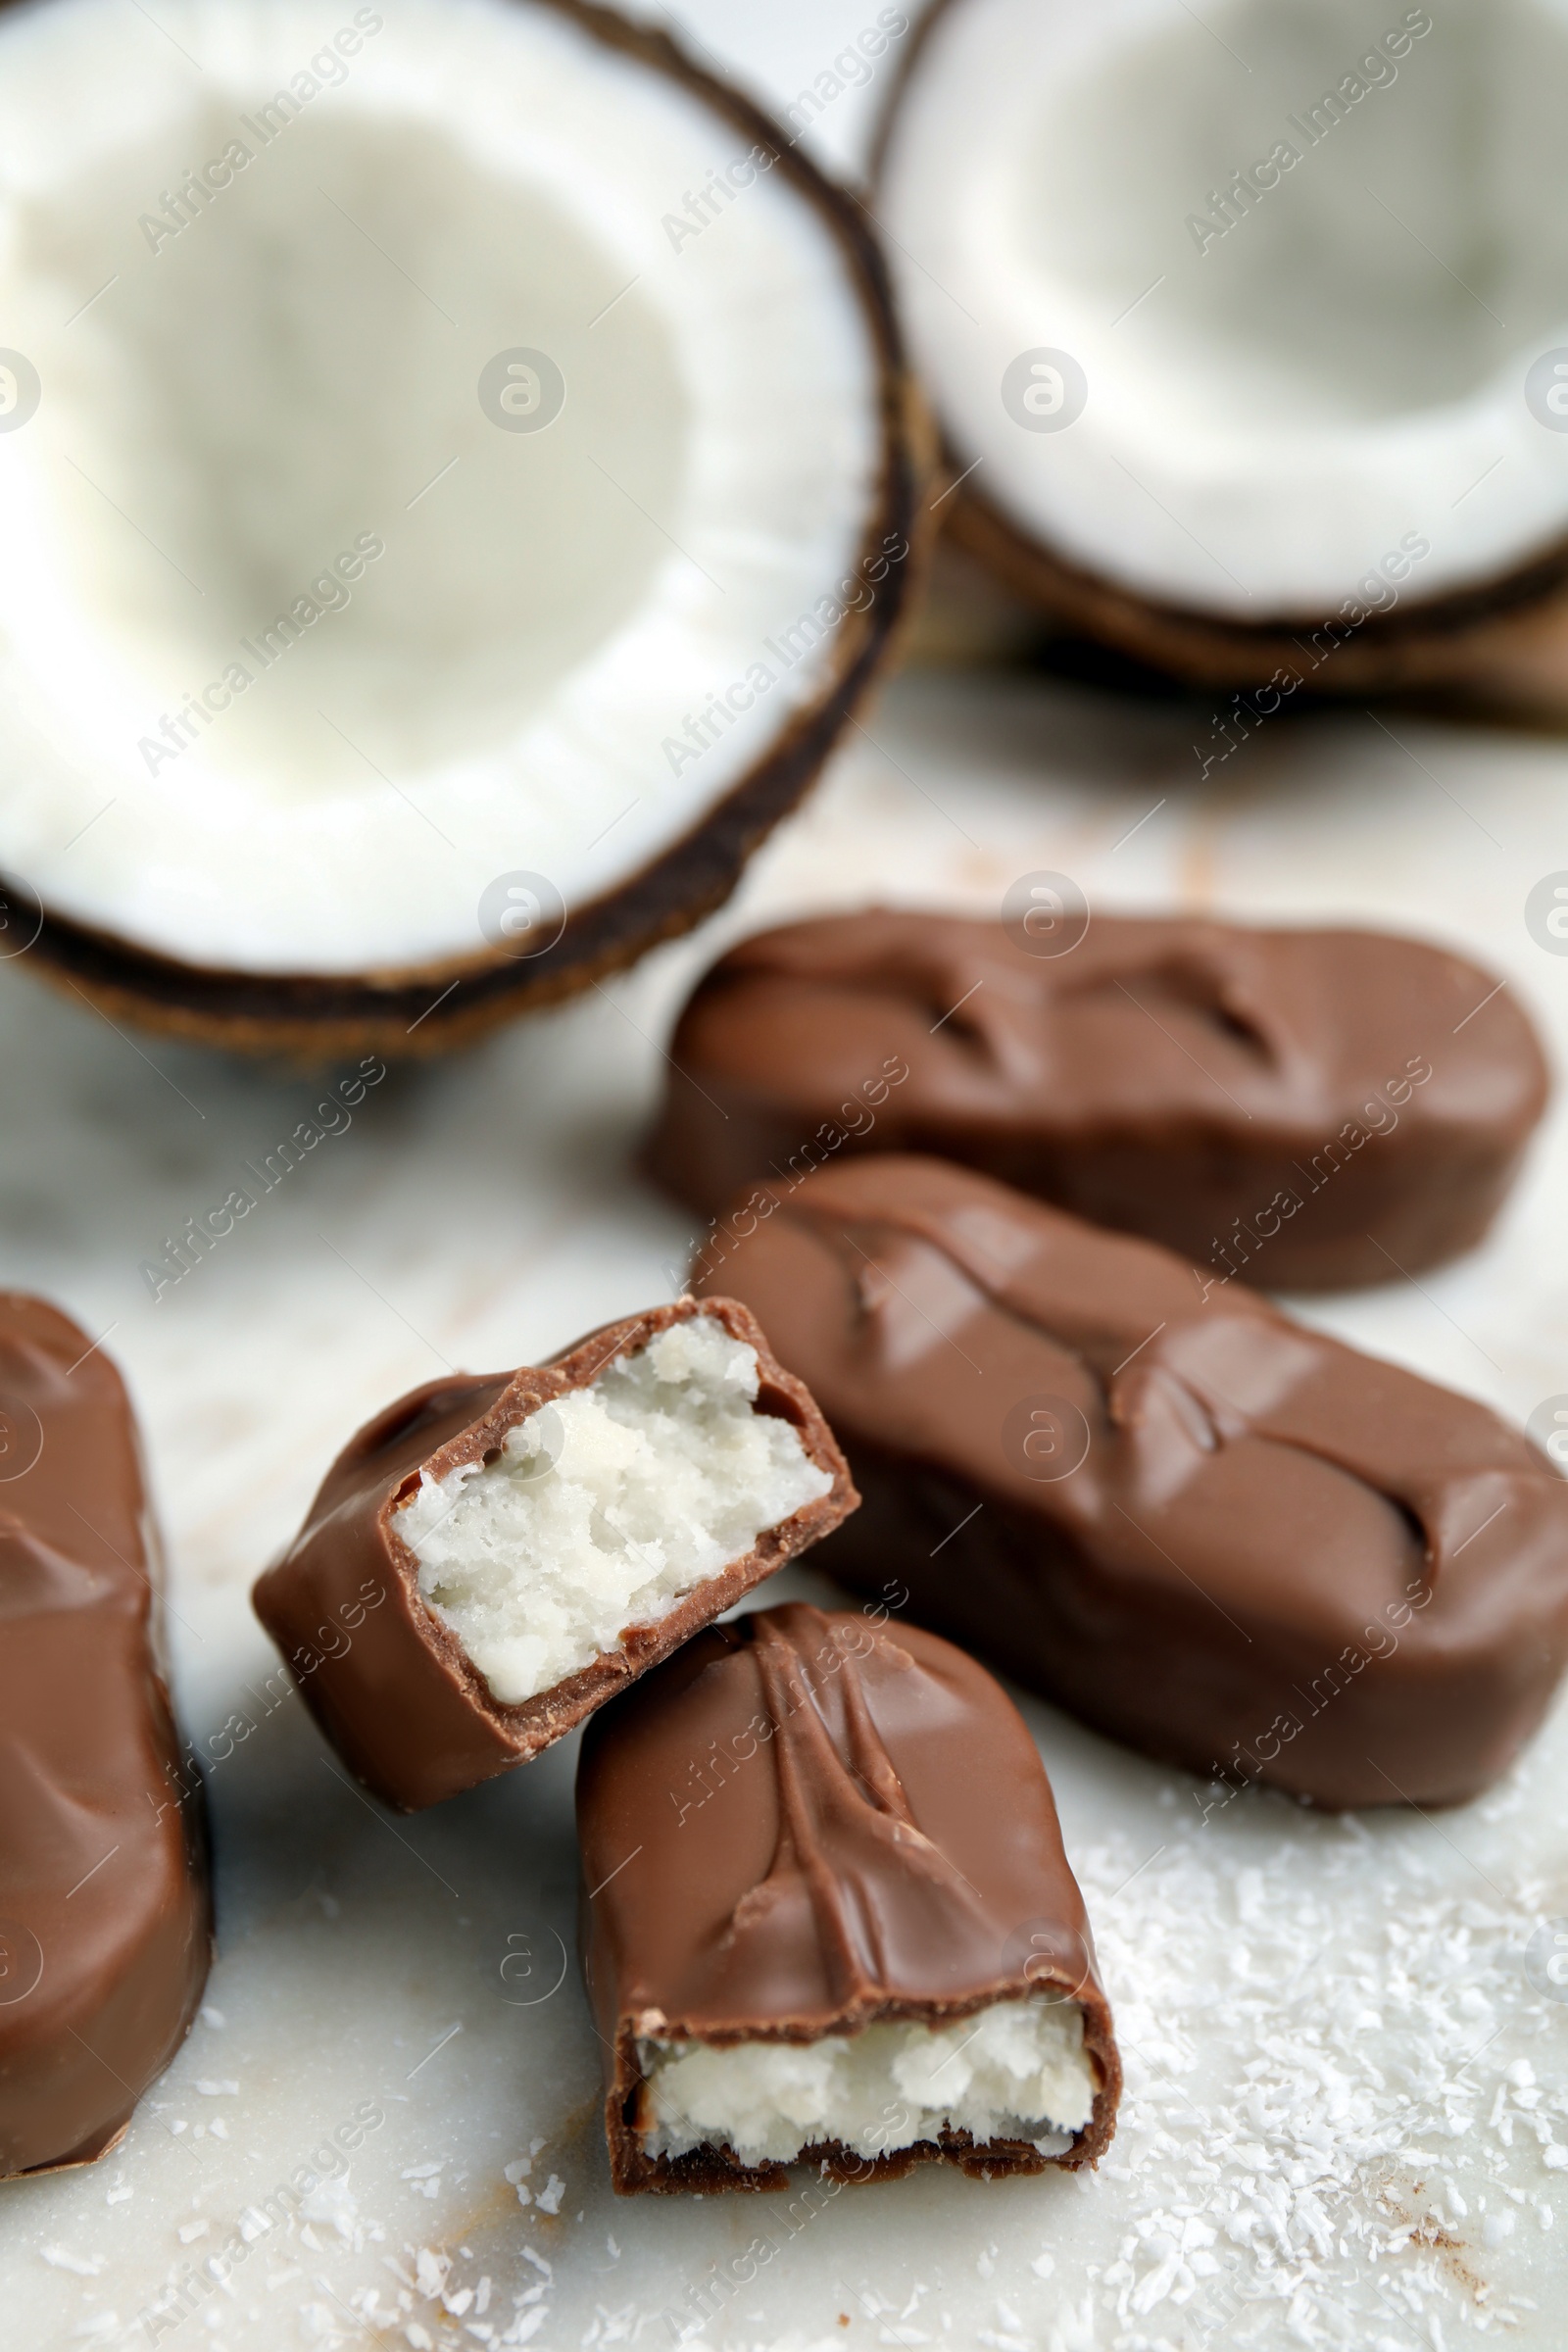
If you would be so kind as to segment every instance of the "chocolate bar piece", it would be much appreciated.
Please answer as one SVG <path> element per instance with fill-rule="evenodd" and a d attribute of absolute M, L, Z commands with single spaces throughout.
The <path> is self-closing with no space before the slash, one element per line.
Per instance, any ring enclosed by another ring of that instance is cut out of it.
<path fill-rule="evenodd" d="M 1294 1323 L 1262 1298 L 1146 1243 L 1107 1234 L 947 1162 L 879 1154 L 754 1195 L 748 1236 L 711 1243 L 693 1287 L 719 1281 L 764 1318 L 783 1360 L 808 1381 L 844 1444 L 865 1505 L 812 1562 L 858 1588 L 904 1579 L 914 1613 L 1105 1733 L 1232 1787 L 1256 1777 L 1324 1806 L 1463 1802 L 1502 1772 L 1543 1716 L 1568 1658 L 1568 1488 L 1540 1451 L 1486 1407 Z"/>
<path fill-rule="evenodd" d="M 793 1603 L 711 1628 L 594 1721 L 584 1741 L 577 1784 L 583 1962 L 607 2068 L 606 2124 L 613 2183 L 618 2192 L 783 2188 L 797 2160 L 847 2181 L 900 2176 L 921 2162 L 946 2160 L 978 2177 L 1095 2164 L 1113 2132 L 1121 2070 L 1081 1896 L 1064 1855 L 1052 1791 L 1033 1740 L 1004 1692 L 975 1661 L 928 1633 Z"/>
<path fill-rule="evenodd" d="M 131 1408 L 117 1370 L 86 1334 L 42 1299 L 0 1293 L 0 2176 L 90 2163 L 122 2137 L 139 2096 L 169 2063 L 187 2032 L 211 1965 L 212 1928 L 202 1787 L 183 1776 L 158 1625 L 158 1569 Z"/>
<path fill-rule="evenodd" d="M 1463 958 L 1414 941 L 1367 931 L 1255 930 L 1192 919 L 1075 918 L 1060 893 L 1002 923 L 880 909 L 795 924 L 744 941 L 703 979 L 674 1032 L 667 1098 L 648 1153 L 653 1171 L 688 1203 L 713 1216 L 749 1179 L 788 1178 L 859 1151 L 925 1151 L 968 1165 L 1097 1222 L 1159 1241 L 1206 1267 L 1269 1289 L 1320 1289 L 1381 1282 L 1445 1261 L 1478 1243 L 1502 1202 L 1547 1096 L 1546 1068 L 1532 1025 L 1497 978 Z"/>
<path fill-rule="evenodd" d="M 434 1382 L 405 1396 L 362 1429 L 334 1462 L 292 1546 L 256 1586 L 253 1602 L 327 1737 L 368 1788 L 404 1811 L 425 1807 L 532 1757 L 836 1524 L 858 1503 L 841 1452 L 806 1388 L 778 1365 L 748 1309 L 721 1298 L 663 1306 L 602 1328 L 545 1367 Z"/>

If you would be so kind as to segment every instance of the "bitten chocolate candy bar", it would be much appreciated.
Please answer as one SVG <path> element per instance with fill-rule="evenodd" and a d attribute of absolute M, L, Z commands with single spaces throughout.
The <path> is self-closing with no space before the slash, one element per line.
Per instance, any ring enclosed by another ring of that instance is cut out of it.
<path fill-rule="evenodd" d="M 1461 957 L 1413 941 L 1367 931 L 1250 930 L 1199 920 L 1075 917 L 1056 899 L 1000 923 L 875 909 L 770 930 L 736 947 L 701 981 L 674 1033 L 666 1097 L 649 1164 L 686 1201 L 712 1216 L 751 1179 L 790 1178 L 863 1150 L 933 1152 L 1096 1221 L 1159 1241 L 1217 1274 L 1286 1291 L 1379 1283 L 1451 1258 L 1480 1241 L 1506 1194 L 1547 1093 L 1546 1068 L 1531 1023 L 1495 977 Z"/>
<path fill-rule="evenodd" d="M 778 1365 L 750 1311 L 726 1298 L 687 1299 L 605 1327 L 545 1367 L 435 1382 L 402 1398 L 359 1432 L 333 1464 L 293 1545 L 257 1585 L 253 1602 L 326 1735 L 356 1774 L 386 1802 L 410 1811 L 434 1803 L 535 1755 L 842 1519 L 858 1502 L 840 1450 L 806 1388 Z"/>
<path fill-rule="evenodd" d="M 791 1604 L 711 1628 L 594 1721 L 584 1742 L 577 1783 L 583 1961 L 607 2066 L 606 2125 L 617 2191 L 784 2188 L 789 2164 L 807 2161 L 845 2182 L 902 2175 L 923 2160 L 945 2160 L 980 2177 L 1096 2163 L 1113 2132 L 1121 2070 L 1081 1896 L 1064 1855 L 1052 1792 L 1032 1739 L 1005 1693 L 974 1660 L 926 1632 Z"/>
<path fill-rule="evenodd" d="M 122 2138 L 138 2099 L 183 2040 L 210 1969 L 212 1934 L 200 1781 L 183 1777 L 157 1623 L 157 1566 L 132 1413 L 118 1372 L 85 1332 L 39 1298 L 0 1293 L 0 2175 L 48 2170 L 94 2160 Z"/>
<path fill-rule="evenodd" d="M 764 1318 L 782 1358 L 809 1383 L 845 1446 L 865 1505 L 813 1562 L 858 1587 L 903 1579 L 916 1614 L 1092 1724 L 1136 1747 L 1233 1785 L 1257 1777 L 1326 1806 L 1460 1803 L 1499 1775 L 1540 1720 L 1568 1659 L 1568 1488 L 1535 1447 L 1486 1407 L 1299 1326 L 1240 1285 L 1225 1286 L 1152 1245 L 1107 1234 L 983 1178 L 936 1160 L 881 1155 L 766 1191 L 746 1239 L 712 1244 L 693 1287 L 720 1281 Z"/>

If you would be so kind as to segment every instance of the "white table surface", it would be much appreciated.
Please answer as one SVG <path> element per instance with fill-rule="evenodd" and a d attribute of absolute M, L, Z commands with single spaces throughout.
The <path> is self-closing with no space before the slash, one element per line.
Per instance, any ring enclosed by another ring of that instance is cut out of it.
<path fill-rule="evenodd" d="M 0 1280 L 44 1291 L 107 1340 L 141 1409 L 171 1558 L 172 1638 L 185 1728 L 209 1757 L 236 1711 L 256 1728 L 211 1770 L 220 1943 L 204 2021 L 105 2163 L 0 2191 L 0 2339 L 24 2347 L 148 2342 L 136 2316 L 368 2100 L 385 2114 L 351 2163 L 165 2343 L 223 2346 L 670 2343 L 693 2288 L 762 2233 L 775 2250 L 698 2340 L 716 2347 L 840 2345 L 1457 2347 L 1476 2331 L 1559 2346 L 1567 2257 L 1568 2005 L 1533 1988 L 1523 1954 L 1537 1924 L 1568 1912 L 1567 1715 L 1560 1712 L 1502 1788 L 1461 1813 L 1323 1819 L 1255 1793 L 1203 1820 L 1193 1782 L 1123 1752 L 1027 1699 L 1095 1922 L 1129 2070 L 1121 2131 L 1100 2174 L 980 2184 L 937 2171 L 837 2198 L 791 2237 L 781 2199 L 614 2199 L 599 2132 L 599 2052 L 570 1965 L 573 1744 L 435 1812 L 393 1824 L 338 1777 L 297 1698 L 263 1716 L 251 1694 L 275 1663 L 246 1599 L 254 1574 L 296 1524 L 331 1452 L 363 1416 L 449 1362 L 478 1370 L 539 1358 L 597 1321 L 666 1296 L 692 1224 L 637 1179 L 629 1155 L 661 1083 L 660 1038 L 694 972 L 735 932 L 797 910 L 889 896 L 991 910 L 1012 877 L 1046 866 L 1074 874 L 1097 905 L 1368 919 L 1441 934 L 1492 960 L 1568 1052 L 1568 966 L 1525 932 L 1527 890 L 1568 859 L 1568 752 L 1528 738 L 1468 735 L 1363 713 L 1276 722 L 1198 790 L 1191 712 L 1118 704 L 1023 677 L 903 679 L 719 919 L 601 993 L 445 1065 L 396 1073 L 208 1259 L 154 1305 L 137 1266 L 184 1215 L 217 1200 L 317 1100 L 308 1082 L 127 1034 L 0 965 Z M 1568 1385 L 1567 1133 L 1559 1110 L 1490 1245 L 1449 1272 L 1312 1307 L 1324 1326 L 1524 1416 Z"/>

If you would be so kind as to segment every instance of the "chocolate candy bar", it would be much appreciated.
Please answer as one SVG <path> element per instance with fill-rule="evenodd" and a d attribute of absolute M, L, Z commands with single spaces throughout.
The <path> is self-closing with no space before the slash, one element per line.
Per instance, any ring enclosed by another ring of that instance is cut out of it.
<path fill-rule="evenodd" d="M 123 2136 L 136 2102 L 182 2042 L 208 1975 L 213 1941 L 201 1784 L 182 1777 L 158 1626 L 157 1565 L 131 1409 L 118 1372 L 85 1333 L 40 1298 L 0 1293 L 0 2176 L 90 2163 Z"/>
<path fill-rule="evenodd" d="M 1145 1243 L 1110 1235 L 944 1161 L 879 1154 L 754 1195 L 748 1238 L 710 1243 L 694 1288 L 719 1280 L 764 1318 L 783 1360 L 808 1381 L 844 1444 L 865 1506 L 813 1562 L 859 1588 L 904 1579 L 914 1613 L 1112 1737 L 1233 1787 L 1258 1778 L 1325 1806 L 1461 1803 L 1502 1772 L 1546 1708 L 1568 1656 L 1568 1487 L 1533 1446 L 1486 1407 L 1295 1324 L 1259 1297 Z"/>
<path fill-rule="evenodd" d="M 333 1463 L 292 1546 L 256 1586 L 253 1602 L 326 1735 L 365 1785 L 397 1808 L 417 1810 L 531 1758 L 842 1519 L 858 1500 L 833 1437 L 806 1389 L 778 1365 L 748 1309 L 724 1298 L 686 1300 L 604 1327 L 544 1367 L 437 1381 L 409 1394 L 362 1429 Z"/>
<path fill-rule="evenodd" d="M 577 1782 L 583 1960 L 607 2070 L 606 2123 L 613 2183 L 618 2192 L 779 2188 L 798 2160 L 847 2181 L 903 2175 L 921 2161 L 946 2160 L 978 2177 L 1096 2163 L 1113 2132 L 1121 2070 L 1081 1896 L 1065 1858 L 1050 1786 L 1031 1737 L 1004 1691 L 976 1662 L 929 1633 L 793 1604 L 712 1627 L 595 1720 L 584 1741 Z"/>
<path fill-rule="evenodd" d="M 791 925 L 743 942 L 704 978 L 676 1026 L 667 1095 L 649 1154 L 653 1171 L 688 1203 L 713 1216 L 749 1179 L 785 1179 L 864 1149 L 929 1152 L 959 1161 L 1100 1223 L 1155 1239 L 1211 1269 L 1270 1289 L 1317 1289 L 1381 1282 L 1446 1260 L 1480 1241 L 1505 1196 L 1547 1095 L 1546 1069 L 1531 1023 L 1494 976 L 1448 952 L 1368 931 L 1253 930 L 1190 919 L 1138 920 L 1075 914 L 1060 889 L 1000 923 L 878 909 Z"/>

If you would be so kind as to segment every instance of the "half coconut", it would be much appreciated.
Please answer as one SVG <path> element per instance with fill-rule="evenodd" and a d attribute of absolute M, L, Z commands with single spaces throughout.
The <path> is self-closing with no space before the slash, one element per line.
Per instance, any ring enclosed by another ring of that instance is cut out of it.
<path fill-rule="evenodd" d="M 1568 7 L 1560 0 L 1456 0 L 1441 11 L 1396 3 L 1372 17 L 1358 0 L 939 0 L 923 21 L 882 127 L 876 183 L 907 332 L 961 486 L 949 501 L 958 541 L 1060 627 L 1197 680 L 1344 694 L 1529 667 L 1532 630 L 1567 668 L 1568 490 Z"/>
<path fill-rule="evenodd" d="M 169 0 L 152 14 L 109 0 L 42 0 L 0 16 L 0 939 L 110 1012 L 241 1048 L 307 1055 L 429 1051 L 623 965 L 725 898 L 753 848 L 807 788 L 877 669 L 909 592 L 920 464 L 884 274 L 859 214 L 753 107 L 653 33 L 573 0 L 400 0 L 397 8 L 273 0 Z"/>

